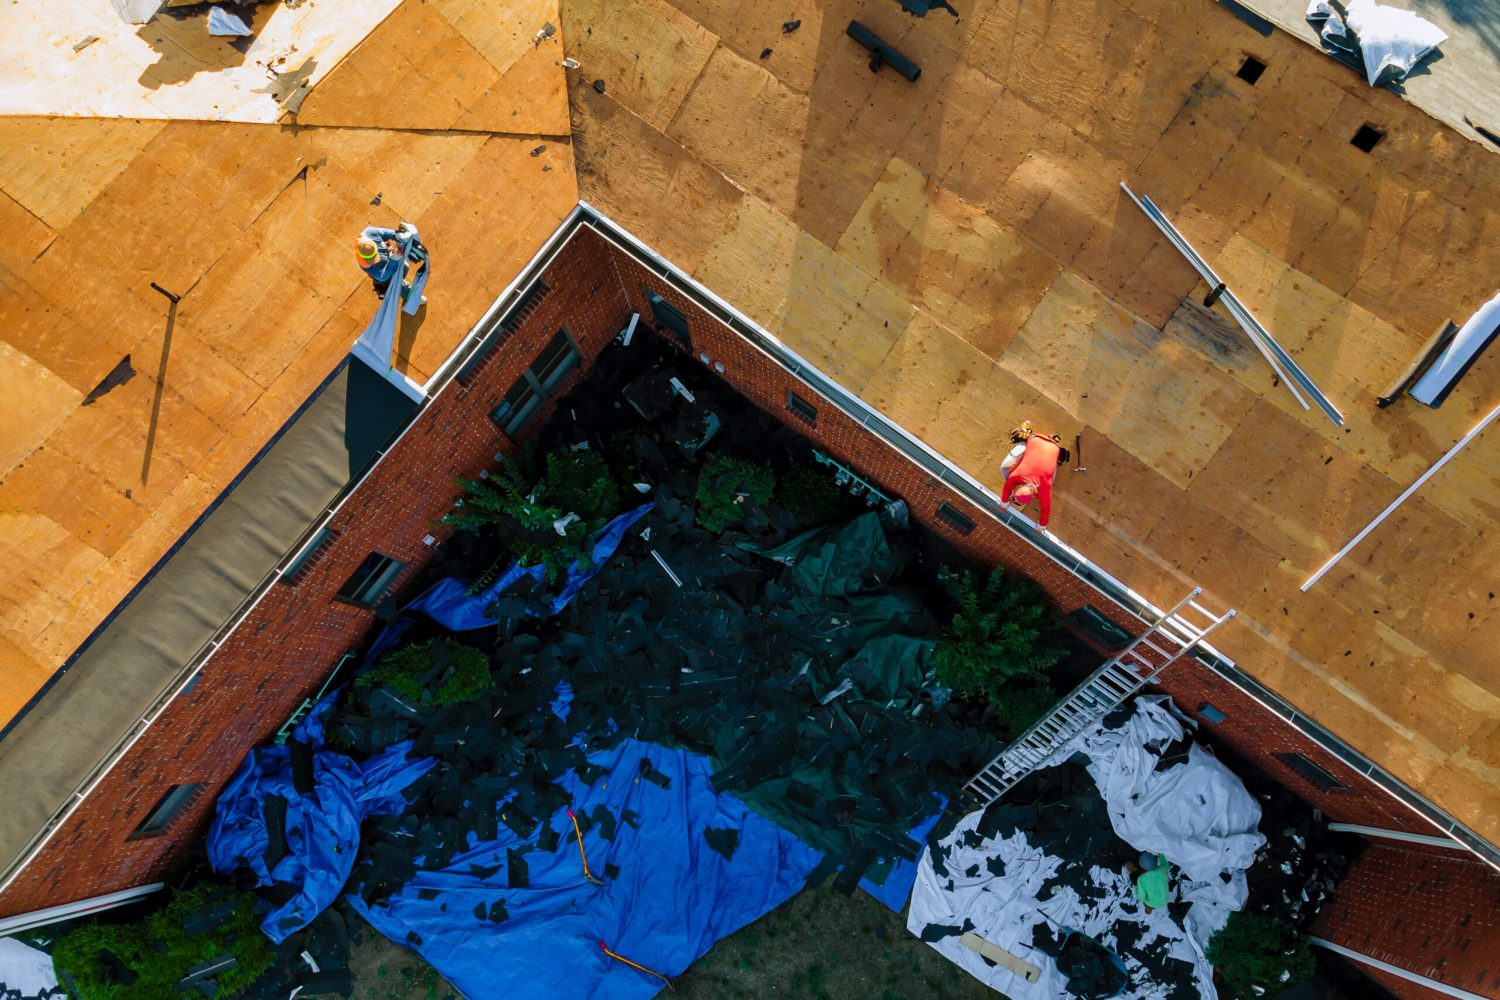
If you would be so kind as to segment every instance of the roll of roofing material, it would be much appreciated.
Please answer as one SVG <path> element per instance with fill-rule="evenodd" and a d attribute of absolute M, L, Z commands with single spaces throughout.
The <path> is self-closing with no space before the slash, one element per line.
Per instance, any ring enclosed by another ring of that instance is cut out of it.
<path fill-rule="evenodd" d="M 1433 408 L 1439 407 L 1467 371 L 1500 332 L 1500 292 L 1494 297 L 1475 311 L 1412 388 L 1411 395 L 1419 402 Z"/>

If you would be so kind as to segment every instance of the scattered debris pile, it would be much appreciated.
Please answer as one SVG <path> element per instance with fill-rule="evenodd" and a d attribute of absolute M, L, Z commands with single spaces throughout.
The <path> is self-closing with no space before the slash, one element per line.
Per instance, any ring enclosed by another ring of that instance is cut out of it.
<path fill-rule="evenodd" d="M 550 989 L 593 996 L 645 996 L 723 935 L 834 873 L 843 892 L 919 855 L 909 833 L 939 812 L 947 798 L 998 748 L 976 725 L 982 713 L 936 686 L 931 663 L 940 628 L 921 590 L 902 585 L 916 547 L 901 504 L 818 528 L 765 481 L 713 460 L 713 475 L 697 476 L 698 453 L 752 455 L 789 471 L 767 421 L 661 345 L 638 335 L 634 348 L 613 347 L 537 441 L 545 454 L 590 449 L 606 456 L 622 494 L 648 499 L 569 604 L 557 599 L 575 574 L 500 573 L 504 588 L 448 585 L 445 618 L 468 627 L 452 634 L 426 616 L 402 615 L 374 645 L 364 677 L 390 648 L 447 648 L 444 660 L 385 683 L 357 683 L 314 710 L 284 754 L 258 750 L 220 805 L 218 869 L 248 871 L 280 904 L 265 926 L 274 935 L 293 933 L 340 892 L 384 933 L 417 949 L 464 992 L 483 996 L 493 959 L 537 962 L 536 977 Z M 482 536 L 455 544 L 442 569 L 478 582 L 506 558 L 504 538 Z M 447 704 L 456 641 L 490 652 L 489 685 Z M 714 532 L 698 517 L 703 482 L 718 491 Z M 610 949 L 560 954 L 538 942 L 560 937 Z M 450 615 L 464 590 L 482 612 Z M 319 775 L 347 777 L 324 788 Z"/>
<path fill-rule="evenodd" d="M 1305 17 L 1317 29 L 1324 49 L 1339 60 L 1364 73 L 1370 86 L 1383 82 L 1398 83 L 1449 36 L 1429 21 L 1409 11 L 1380 4 L 1372 0 L 1351 0 L 1346 6 L 1334 0 L 1311 0 Z"/>
<path fill-rule="evenodd" d="M 1195 742 L 1162 697 L 1143 697 L 1111 714 L 1059 754 L 1057 760 L 1081 759 L 1034 772 L 1003 799 L 962 819 L 951 832 L 938 835 L 921 861 L 908 921 L 911 930 L 976 977 L 1017 1000 L 1068 995 L 1118 995 L 1155 1000 L 1214 1000 L 1213 974 L 1203 952 L 1210 937 L 1247 898 L 1245 874 L 1265 840 L 1255 832 L 1261 810 L 1236 777 Z M 1162 853 L 1172 864 L 1174 899 L 1152 910 L 1138 899 L 1129 865 L 1144 851 Z M 963 943 L 966 932 L 1037 972 L 1033 979 Z"/>

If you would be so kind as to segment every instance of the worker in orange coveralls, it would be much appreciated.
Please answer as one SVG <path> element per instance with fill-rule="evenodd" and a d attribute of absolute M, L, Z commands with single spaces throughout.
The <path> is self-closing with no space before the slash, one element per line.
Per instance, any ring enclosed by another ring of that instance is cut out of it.
<path fill-rule="evenodd" d="M 1056 438 L 1034 433 L 1028 421 L 1011 431 L 1011 439 L 1016 444 L 1001 466 L 1005 479 L 1001 494 L 1001 503 L 1013 503 L 1020 508 L 1026 507 L 1034 496 L 1040 501 L 1040 525 L 1045 528 L 1050 520 L 1052 483 L 1058 464 L 1069 457 Z"/>

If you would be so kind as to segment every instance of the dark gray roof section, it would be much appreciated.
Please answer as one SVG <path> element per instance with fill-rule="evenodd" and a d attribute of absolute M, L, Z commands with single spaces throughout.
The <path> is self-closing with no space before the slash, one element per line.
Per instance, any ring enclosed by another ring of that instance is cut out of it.
<path fill-rule="evenodd" d="M 1432 22 L 1449 36 L 1436 53 L 1425 59 L 1397 89 L 1407 100 L 1465 135 L 1495 147 L 1468 122 L 1466 118 L 1500 135 L 1500 0 L 1378 0 L 1382 5 L 1406 9 Z M 1318 36 L 1306 20 L 1307 0 L 1237 0 L 1240 4 L 1322 51 Z"/>
<path fill-rule="evenodd" d="M 187 680 L 187 672 L 227 620 L 259 590 L 287 552 L 416 412 L 416 404 L 363 364 L 343 363 L 53 678 L 0 740 L 0 865 L 17 858 L 77 789 L 167 691 Z"/>

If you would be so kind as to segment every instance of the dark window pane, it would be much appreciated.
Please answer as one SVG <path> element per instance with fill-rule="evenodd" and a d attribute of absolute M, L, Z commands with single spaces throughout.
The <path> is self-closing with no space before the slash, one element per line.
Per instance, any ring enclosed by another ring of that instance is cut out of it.
<path fill-rule="evenodd" d="M 540 399 L 539 393 L 533 387 L 528 377 L 524 376 L 514 384 L 490 418 L 508 435 L 513 435 L 531 414 Z"/>
<path fill-rule="evenodd" d="M 376 604 L 404 567 L 404 563 L 378 552 L 371 552 L 336 596 L 341 600 L 367 607 Z"/>
<path fill-rule="evenodd" d="M 578 354 L 566 332 L 560 330 L 551 340 L 539 355 L 531 367 L 531 372 L 544 391 L 552 388 L 577 362 Z"/>
<path fill-rule="evenodd" d="M 816 424 L 817 408 L 794 392 L 788 392 L 787 409 L 810 426 Z"/>
<path fill-rule="evenodd" d="M 200 783 L 173 785 L 161 798 L 151 812 L 133 832 L 131 837 L 141 837 L 157 835 L 165 831 L 176 818 L 196 801 L 202 787 Z"/>
<path fill-rule="evenodd" d="M 937 513 L 938 518 L 951 528 L 963 535 L 969 534 L 975 527 L 974 522 L 957 510 L 945 502 L 939 505 Z"/>
<path fill-rule="evenodd" d="M 678 309 L 654 293 L 649 293 L 649 300 L 655 320 L 659 325 L 683 338 L 689 337 L 689 328 L 684 314 Z"/>

